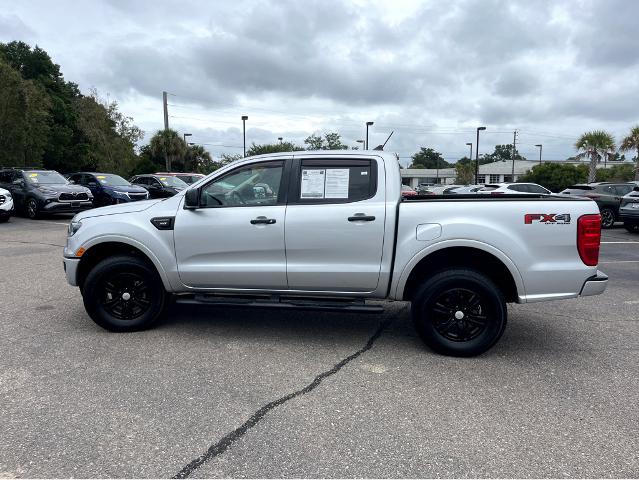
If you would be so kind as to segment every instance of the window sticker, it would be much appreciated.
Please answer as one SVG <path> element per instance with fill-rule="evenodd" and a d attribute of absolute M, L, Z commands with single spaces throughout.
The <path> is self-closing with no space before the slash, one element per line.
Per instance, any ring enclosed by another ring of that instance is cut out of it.
<path fill-rule="evenodd" d="M 325 198 L 325 169 L 303 169 L 301 177 L 301 193 L 300 198 L 313 199 L 321 199 Z"/>
<path fill-rule="evenodd" d="M 100 179 L 105 179 L 106 177 L 107 176 L 100 175 L 95 178 Z"/>
<path fill-rule="evenodd" d="M 326 170 L 325 193 L 325 198 L 334 198 L 339 199 L 348 198 L 349 178 L 350 169 L 346 168 L 347 169 L 330 169 Z"/>

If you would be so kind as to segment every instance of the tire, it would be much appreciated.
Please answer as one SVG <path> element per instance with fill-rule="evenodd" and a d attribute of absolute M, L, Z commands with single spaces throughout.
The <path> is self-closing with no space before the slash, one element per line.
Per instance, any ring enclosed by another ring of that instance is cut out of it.
<path fill-rule="evenodd" d="M 609 208 L 604 208 L 600 210 L 601 218 L 601 228 L 606 229 L 612 228 L 615 222 L 615 214 L 613 210 Z"/>
<path fill-rule="evenodd" d="M 440 354 L 461 357 L 469 357 L 478 355 L 487 351 L 497 342 L 504 332 L 507 321 L 507 310 L 504 295 L 491 279 L 478 271 L 465 269 L 455 269 L 437 273 L 423 283 L 414 296 L 412 303 L 412 315 L 418 333 L 427 346 Z"/>
<path fill-rule="evenodd" d="M 624 227 L 628 232 L 633 233 L 639 233 L 639 224 L 631 223 L 626 222 L 625 224 L 624 222 Z"/>
<path fill-rule="evenodd" d="M 107 330 L 115 332 L 126 332 L 142 330 L 151 327 L 159 318 L 164 310 L 167 294 L 160 278 L 155 268 L 139 258 L 125 255 L 120 255 L 102 260 L 90 271 L 82 288 L 83 301 L 87 312 L 96 324 Z"/>
<path fill-rule="evenodd" d="M 9 221 L 10 217 L 10 215 L 3 215 L 1 216 L 0 217 L 0 223 L 5 223 Z"/>
<path fill-rule="evenodd" d="M 30 197 L 25 204 L 25 212 L 28 218 L 32 219 L 36 219 L 40 216 L 40 212 L 36 198 Z"/>

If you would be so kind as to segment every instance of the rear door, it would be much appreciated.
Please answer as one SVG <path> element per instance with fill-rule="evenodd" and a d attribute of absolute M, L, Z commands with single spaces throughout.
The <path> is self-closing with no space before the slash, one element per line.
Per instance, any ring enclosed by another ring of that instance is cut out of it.
<path fill-rule="evenodd" d="M 288 285 L 291 290 L 350 292 L 370 292 L 376 290 L 379 280 L 386 217 L 384 165 L 382 161 L 363 157 L 355 160 L 351 157 L 344 159 L 299 156 L 295 158 L 289 190 L 285 233 Z"/>

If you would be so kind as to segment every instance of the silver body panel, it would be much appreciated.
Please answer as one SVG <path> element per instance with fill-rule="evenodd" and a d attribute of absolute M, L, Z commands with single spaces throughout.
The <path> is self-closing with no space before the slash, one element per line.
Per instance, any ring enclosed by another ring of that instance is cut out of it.
<path fill-rule="evenodd" d="M 372 198 L 351 203 L 306 205 L 292 203 L 269 206 L 183 209 L 185 191 L 163 201 L 145 201 L 94 209 L 75 216 L 83 225 L 68 241 L 65 250 L 67 280 L 76 286 L 77 259 L 72 258 L 81 246 L 86 250 L 102 242 L 122 242 L 140 249 L 157 268 L 166 289 L 171 292 L 285 293 L 307 295 L 402 299 L 407 279 L 415 266 L 428 255 L 447 247 L 471 247 L 490 253 L 503 262 L 515 281 L 519 303 L 550 300 L 601 293 L 607 280 L 588 281 L 597 275 L 597 268 L 583 265 L 576 248 L 576 221 L 581 215 L 599 213 L 594 201 L 573 200 L 537 201 L 522 199 L 503 201 L 497 199 L 418 201 L 400 201 L 401 177 L 396 157 L 382 152 L 322 151 L 296 153 L 295 158 L 335 158 L 374 159 L 377 163 L 377 191 Z M 191 186 L 196 188 L 242 165 L 278 159 L 291 160 L 291 154 L 275 154 L 245 159 L 226 166 Z M 572 221 L 564 224 L 524 223 L 524 215 L 532 213 L 569 213 Z M 151 218 L 175 216 L 174 230 L 159 230 L 151 224 Z M 359 213 L 374 216 L 376 220 L 368 222 L 349 222 L 347 218 Z M 270 225 L 251 225 L 250 220 L 259 216 L 274 218 L 276 222 Z"/>

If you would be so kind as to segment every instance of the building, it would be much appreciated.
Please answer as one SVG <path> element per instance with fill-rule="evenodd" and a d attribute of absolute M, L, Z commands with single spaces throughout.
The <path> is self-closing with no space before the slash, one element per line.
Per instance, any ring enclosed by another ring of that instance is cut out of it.
<path fill-rule="evenodd" d="M 519 177 L 525 174 L 534 166 L 539 164 L 539 161 L 525 160 L 514 160 L 514 167 L 512 159 L 484 164 L 479 166 L 478 183 L 482 184 L 508 182 L 514 182 L 518 181 Z M 431 184 L 456 184 L 456 172 L 454 168 L 445 168 L 441 169 L 401 169 L 402 183 L 410 186 L 414 188 L 422 183 Z M 602 163 L 597 164 L 597 168 L 609 168 L 615 165 L 621 165 L 625 162 L 607 162 L 607 166 Z M 575 162 L 563 161 L 560 163 L 569 163 L 577 165 L 588 165 L 589 161 Z"/>

